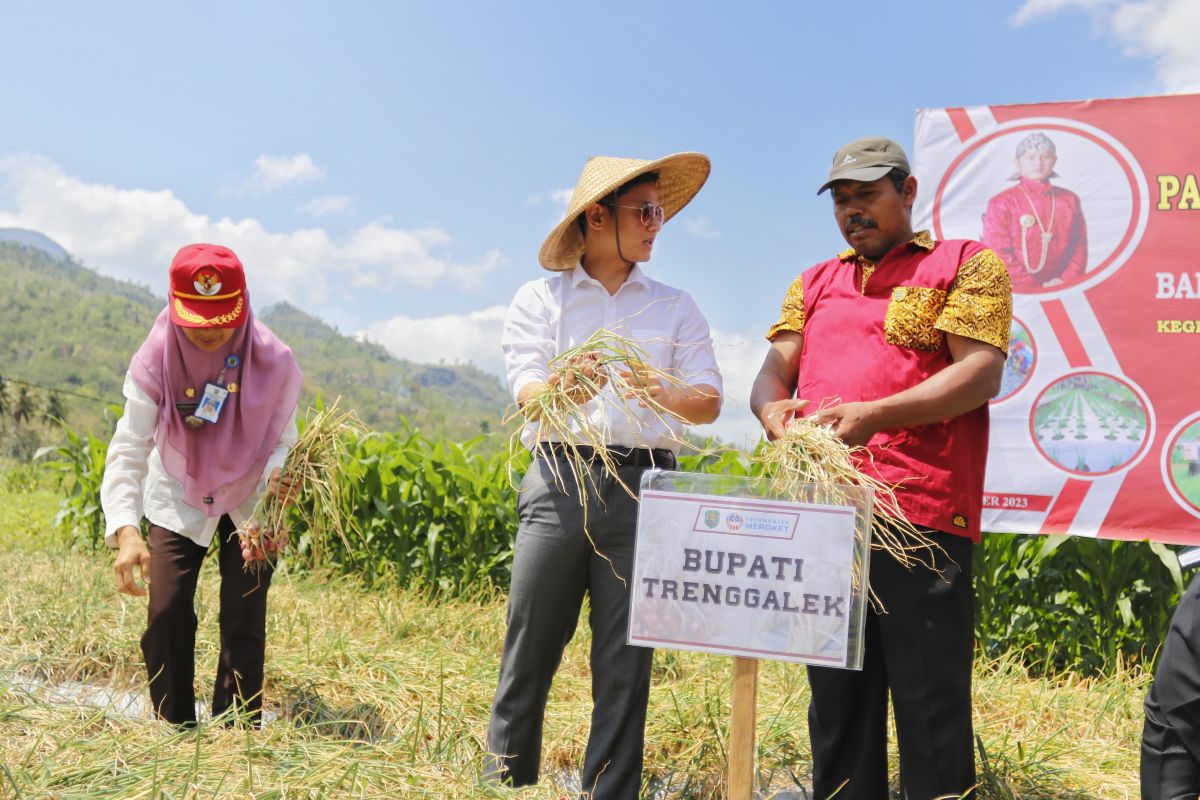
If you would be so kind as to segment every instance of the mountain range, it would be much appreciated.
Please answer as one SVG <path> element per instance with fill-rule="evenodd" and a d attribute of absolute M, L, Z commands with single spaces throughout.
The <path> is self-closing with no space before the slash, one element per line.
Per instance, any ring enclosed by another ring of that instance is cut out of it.
<path fill-rule="evenodd" d="M 106 405 L 122 403 L 121 384 L 130 359 L 163 306 L 165 300 L 140 285 L 103 276 L 75 262 L 64 248 L 39 232 L 10 228 L 0 230 L 0 378 L 27 383 L 44 392 L 57 388 L 67 408 L 68 425 L 92 429 L 101 427 Z M 393 430 L 407 422 L 430 435 L 461 439 L 498 431 L 510 398 L 498 378 L 471 365 L 423 364 L 393 357 L 382 346 L 344 335 L 319 319 L 285 302 L 258 311 L 257 315 L 293 349 L 305 377 L 303 401 L 310 402 L 320 395 L 328 401 L 339 395 L 375 430 Z"/>

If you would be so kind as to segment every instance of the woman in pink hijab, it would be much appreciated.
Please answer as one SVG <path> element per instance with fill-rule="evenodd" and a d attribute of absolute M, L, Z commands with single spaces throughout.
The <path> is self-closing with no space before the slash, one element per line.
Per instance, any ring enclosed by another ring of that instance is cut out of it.
<path fill-rule="evenodd" d="M 194 647 L 197 622 L 193 603 L 200 567 L 215 537 L 220 568 L 220 654 L 212 704 L 213 717 L 232 709 L 260 720 L 265 640 L 266 595 L 272 575 L 268 567 L 255 574 L 246 570 L 235 530 L 249 519 L 261 494 L 280 491 L 279 473 L 288 450 L 296 440 L 296 412 L 303 378 L 291 352 L 250 310 L 242 264 L 229 248 L 197 243 L 182 248 L 171 263 L 169 301 L 131 361 L 124 385 L 126 406 L 109 448 L 101 496 L 106 522 L 106 544 L 118 549 L 115 568 L 119 592 L 141 596 L 148 594 L 134 579 L 135 566 L 149 591 L 148 625 L 141 642 L 150 680 L 151 699 L 158 717 L 178 725 L 195 724 Z M 143 518 L 149 535 L 144 542 L 141 527 Z"/>

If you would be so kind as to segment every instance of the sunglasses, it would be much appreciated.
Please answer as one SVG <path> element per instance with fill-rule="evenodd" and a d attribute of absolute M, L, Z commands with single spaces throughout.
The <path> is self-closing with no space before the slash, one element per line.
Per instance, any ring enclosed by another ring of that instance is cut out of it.
<path fill-rule="evenodd" d="M 660 205 L 650 202 L 646 202 L 639 206 L 624 205 L 612 203 L 606 203 L 602 204 L 612 208 L 623 208 L 640 211 L 640 222 L 645 226 L 650 226 L 653 222 L 661 226 L 665 221 L 665 209 Z"/>

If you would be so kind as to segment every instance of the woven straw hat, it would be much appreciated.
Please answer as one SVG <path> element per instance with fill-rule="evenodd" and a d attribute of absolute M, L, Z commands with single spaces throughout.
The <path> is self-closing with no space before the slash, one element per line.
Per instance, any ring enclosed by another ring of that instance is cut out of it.
<path fill-rule="evenodd" d="M 576 221 L 579 215 L 589 207 L 637 176 L 649 172 L 657 172 L 659 176 L 658 187 L 659 199 L 668 220 L 689 203 L 706 181 L 711 167 L 708 157 L 696 152 L 682 152 L 651 161 L 636 159 L 595 156 L 587 161 L 571 198 L 564 218 L 551 232 L 541 247 L 538 260 L 547 270 L 558 271 L 572 269 L 578 264 L 584 248 L 584 238 Z"/>

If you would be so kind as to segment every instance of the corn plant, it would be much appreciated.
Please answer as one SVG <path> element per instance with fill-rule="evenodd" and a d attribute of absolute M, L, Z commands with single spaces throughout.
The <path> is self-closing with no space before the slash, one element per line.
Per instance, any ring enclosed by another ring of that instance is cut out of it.
<path fill-rule="evenodd" d="M 346 455 L 336 494 L 331 499 L 359 532 L 345 540 L 329 536 L 323 566 L 358 576 L 366 581 L 420 587 L 446 597 L 503 589 L 508 585 L 517 521 L 515 480 L 529 464 L 527 452 L 519 451 L 515 461 L 502 449 L 488 456 L 485 436 L 464 443 L 430 439 L 404 422 L 400 431 L 367 435 L 353 442 Z M 1169 548 L 1147 543 L 986 533 L 975 551 L 976 637 L 989 657 L 1016 652 L 1032 668 L 1049 673 L 1071 670 L 1106 675 L 1131 661 L 1148 664 L 1158 650 L 1182 585 L 1177 559 Z M 99 547 L 104 537 L 99 499 L 107 443 L 93 436 L 65 431 L 65 444 L 41 451 L 58 475 L 64 498 L 56 522 L 72 544 Z M 681 470 L 756 477 L 765 471 L 761 459 L 744 452 L 700 447 L 680 458 Z M 288 525 L 297 543 L 287 556 L 290 569 L 311 569 L 315 536 L 298 507 L 288 514 Z"/>
<path fill-rule="evenodd" d="M 986 653 L 997 656 L 1014 650 L 1023 653 L 1026 662 L 1047 673 L 1069 669 L 1090 674 L 1107 674 L 1124 663 L 1151 664 L 1165 636 L 1172 611 L 1183 586 L 1177 558 L 1171 549 L 1156 543 L 1104 540 L 1062 536 L 1031 537 L 1002 534 L 984 534 L 982 544 L 975 549 L 974 578 L 977 602 L 976 628 L 978 641 Z"/>
<path fill-rule="evenodd" d="M 400 431 L 361 438 L 351 452 L 345 470 L 345 487 L 338 499 L 347 515 L 356 519 L 359 533 L 352 541 L 333 542 L 328 555 L 345 570 L 361 573 L 368 579 L 425 587 L 437 593 L 458 594 L 507 585 L 516 525 L 516 491 L 509 477 L 509 454 L 502 451 L 488 458 L 476 452 L 484 437 L 460 443 L 429 439 L 407 426 Z M 515 466 L 520 469 L 529 462 L 525 454 Z M 306 546 L 306 534 L 301 533 L 301 548 Z"/>
<path fill-rule="evenodd" d="M 104 518 L 101 510 L 100 495 L 108 446 L 108 442 L 89 433 L 77 433 L 64 426 L 65 444 L 40 448 L 35 455 L 35 461 L 45 459 L 45 463 L 58 474 L 58 486 L 65 492 L 54 526 L 64 533 L 72 546 L 85 545 L 94 550 L 102 545 L 104 538 Z M 109 409 L 119 412 L 119 408 L 114 406 Z"/>

